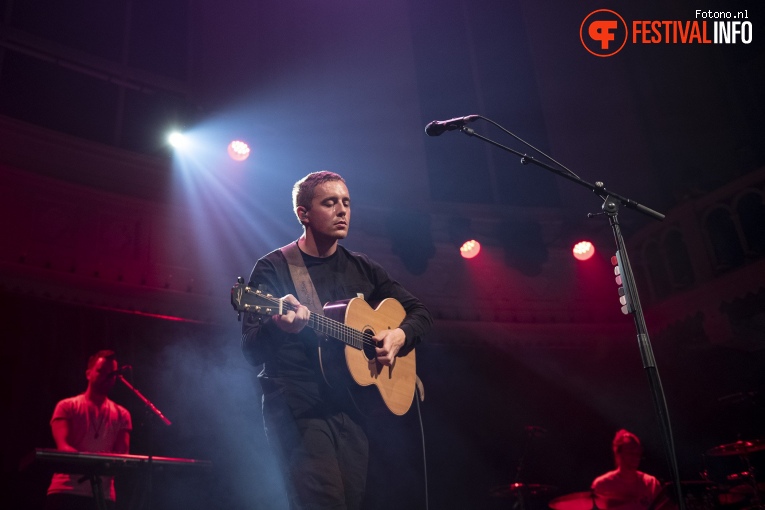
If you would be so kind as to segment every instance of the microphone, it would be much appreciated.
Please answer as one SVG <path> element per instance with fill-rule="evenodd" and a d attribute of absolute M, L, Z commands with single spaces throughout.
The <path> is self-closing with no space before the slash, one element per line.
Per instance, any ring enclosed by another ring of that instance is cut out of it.
<path fill-rule="evenodd" d="M 458 129 L 462 127 L 467 123 L 472 122 L 478 119 L 480 115 L 469 115 L 462 117 L 458 117 L 443 121 L 438 121 L 434 120 L 426 125 L 425 131 L 428 136 L 440 136 L 443 132 Z"/>
<path fill-rule="evenodd" d="M 127 372 L 132 370 L 133 369 L 132 365 L 124 365 L 113 372 L 109 375 L 115 377 L 119 375 L 122 375 Z"/>

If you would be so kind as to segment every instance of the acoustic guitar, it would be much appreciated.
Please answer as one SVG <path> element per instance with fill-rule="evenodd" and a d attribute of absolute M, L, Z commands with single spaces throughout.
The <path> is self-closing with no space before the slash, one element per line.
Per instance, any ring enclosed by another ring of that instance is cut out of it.
<path fill-rule="evenodd" d="M 375 406 L 363 401 L 371 399 L 369 390 L 376 387 L 384 405 L 392 414 L 403 415 L 408 411 L 413 401 L 416 382 L 416 362 L 414 349 L 399 351 L 391 366 L 384 366 L 376 360 L 376 341 L 372 338 L 377 332 L 398 327 L 406 315 L 404 308 L 397 300 L 390 298 L 383 300 L 374 310 L 362 297 L 329 303 L 323 307 L 324 315 L 310 313 L 307 326 L 321 335 L 318 347 L 321 372 L 328 384 L 334 387 L 339 384 L 347 386 L 360 409 L 372 410 Z M 295 308 L 288 303 L 261 290 L 252 288 L 239 282 L 231 288 L 231 304 L 237 312 L 246 312 L 264 315 L 283 315 Z M 346 344 L 340 350 L 327 345 L 330 338 Z M 346 384 L 349 379 L 356 384 Z"/>

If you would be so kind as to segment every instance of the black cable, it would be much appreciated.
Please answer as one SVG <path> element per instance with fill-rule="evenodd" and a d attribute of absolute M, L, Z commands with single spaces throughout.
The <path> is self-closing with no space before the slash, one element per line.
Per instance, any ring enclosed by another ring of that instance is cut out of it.
<path fill-rule="evenodd" d="M 428 484 L 427 466 L 426 459 L 426 453 L 425 442 L 424 429 L 421 411 L 420 406 L 420 396 L 419 387 L 416 387 L 417 394 L 415 397 L 417 411 L 420 427 L 422 443 L 423 459 L 424 482 L 425 496 L 425 510 L 429 509 Z"/>
<path fill-rule="evenodd" d="M 570 174 L 579 179 L 581 178 L 571 170 L 564 165 L 542 151 L 522 139 L 499 124 L 498 123 L 480 115 L 476 116 L 494 125 L 506 133 L 551 161 Z"/>

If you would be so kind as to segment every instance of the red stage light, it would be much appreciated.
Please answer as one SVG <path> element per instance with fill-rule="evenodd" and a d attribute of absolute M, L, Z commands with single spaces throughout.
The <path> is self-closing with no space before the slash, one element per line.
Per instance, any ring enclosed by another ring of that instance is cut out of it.
<path fill-rule="evenodd" d="M 479 254 L 481 247 L 479 242 L 475 240 L 469 240 L 464 243 L 460 248 L 460 253 L 463 258 L 470 259 L 475 257 Z"/>
<path fill-rule="evenodd" d="M 238 161 L 244 161 L 249 157 L 250 153 L 250 148 L 247 143 L 239 140 L 233 140 L 228 146 L 227 150 L 229 155 L 233 160 Z"/>
<path fill-rule="evenodd" d="M 595 254 L 595 250 L 594 246 L 591 242 L 587 241 L 581 241 L 574 245 L 572 252 L 574 257 L 578 260 L 585 261 L 591 258 Z"/>

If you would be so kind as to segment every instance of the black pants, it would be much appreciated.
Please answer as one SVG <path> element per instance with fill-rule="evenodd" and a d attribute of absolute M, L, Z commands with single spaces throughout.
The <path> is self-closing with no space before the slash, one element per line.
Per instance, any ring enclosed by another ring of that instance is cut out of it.
<path fill-rule="evenodd" d="M 96 501 L 93 497 L 56 493 L 47 495 L 44 510 L 99 510 Z M 105 505 L 107 510 L 115 510 L 116 506 L 114 501 L 106 500 Z"/>
<path fill-rule="evenodd" d="M 291 510 L 357 510 L 361 508 L 366 484 L 368 465 L 368 439 L 358 416 L 339 410 L 296 410 L 294 403 L 290 406 L 284 392 L 279 390 L 263 395 L 263 413 L 267 439 L 280 459 Z"/>

